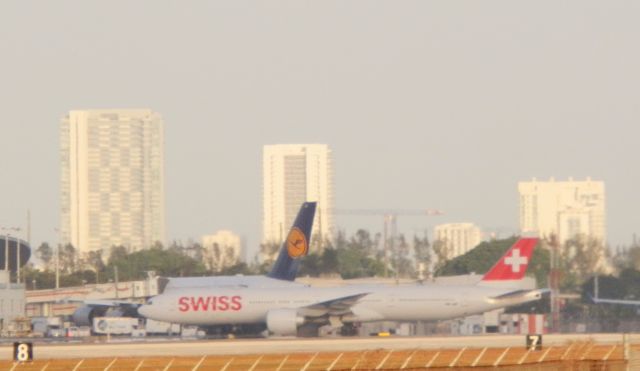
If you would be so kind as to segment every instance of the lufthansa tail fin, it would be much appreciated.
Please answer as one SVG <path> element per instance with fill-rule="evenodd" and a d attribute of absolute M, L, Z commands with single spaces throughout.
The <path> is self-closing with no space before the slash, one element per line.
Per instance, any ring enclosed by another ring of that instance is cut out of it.
<path fill-rule="evenodd" d="M 505 283 L 511 281 L 517 281 L 523 278 L 530 263 L 533 251 L 538 242 L 538 238 L 520 238 L 515 244 L 511 246 L 495 265 L 485 274 L 480 282 L 485 284 L 490 283 Z"/>
<path fill-rule="evenodd" d="M 301 258 L 308 253 L 312 228 L 316 207 L 316 202 L 304 202 L 300 209 L 293 225 L 281 247 L 276 262 L 267 276 L 272 278 L 291 281 L 295 280 Z"/>

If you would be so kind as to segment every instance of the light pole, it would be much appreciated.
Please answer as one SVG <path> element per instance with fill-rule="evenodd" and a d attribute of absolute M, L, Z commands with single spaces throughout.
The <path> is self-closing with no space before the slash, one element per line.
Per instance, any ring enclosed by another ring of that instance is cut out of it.
<path fill-rule="evenodd" d="M 16 236 L 16 275 L 17 283 L 20 284 L 21 282 L 21 263 L 20 254 L 21 250 L 20 245 L 20 241 Z M 16 228 L 16 232 L 20 232 L 20 228 Z"/>

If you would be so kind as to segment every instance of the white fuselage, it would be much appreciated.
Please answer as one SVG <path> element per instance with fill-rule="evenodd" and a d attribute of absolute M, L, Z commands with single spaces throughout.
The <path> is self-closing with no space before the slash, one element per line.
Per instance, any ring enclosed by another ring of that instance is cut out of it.
<path fill-rule="evenodd" d="M 514 290 L 512 289 L 473 285 L 459 286 L 426 284 L 388 285 L 355 285 L 336 287 L 313 287 L 295 283 L 272 282 L 266 281 L 265 285 L 253 286 L 226 285 L 211 287 L 174 287 L 155 297 L 139 309 L 140 314 L 151 319 L 181 324 L 204 325 L 265 323 L 268 311 L 279 309 L 294 309 L 303 310 L 315 304 L 359 294 L 366 294 L 351 307 L 349 313 L 340 316 L 341 322 L 362 322 L 384 320 L 408 321 L 415 320 L 435 320 L 455 318 L 487 311 L 505 306 L 518 304 L 539 298 L 530 296 L 504 300 L 491 299 Z"/>

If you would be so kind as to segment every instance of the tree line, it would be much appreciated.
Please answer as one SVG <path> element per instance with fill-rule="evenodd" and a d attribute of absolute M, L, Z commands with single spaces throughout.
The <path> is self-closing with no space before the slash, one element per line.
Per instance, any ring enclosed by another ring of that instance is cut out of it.
<path fill-rule="evenodd" d="M 429 241 L 428 237 L 414 235 L 410 240 L 401 234 L 385 242 L 379 234 L 374 234 L 360 228 L 351 237 L 340 231 L 333 240 L 321 240 L 315 235 L 311 242 L 311 253 L 302 260 L 299 275 L 312 277 L 331 276 L 347 279 L 365 277 L 419 278 L 419 267 L 423 267 L 423 276 L 427 278 L 435 276 L 486 272 L 515 241 L 518 237 L 513 237 L 483 242 L 463 255 L 453 258 L 444 241 Z M 221 253 L 212 254 L 198 244 L 193 242 L 183 245 L 175 242 L 165 247 L 158 243 L 148 249 L 130 251 L 122 246 L 114 246 L 108 252 L 94 251 L 80 256 L 72 245 L 61 246 L 57 265 L 60 273 L 60 286 L 76 286 L 85 283 L 106 283 L 118 279 L 122 281 L 145 279 L 149 270 L 161 276 L 190 276 L 250 274 L 262 274 L 269 271 L 280 245 L 261 245 L 259 253 L 264 259 L 257 258 L 247 262 L 236 261 L 223 266 L 207 259 L 220 259 Z M 582 286 L 597 272 L 607 273 L 612 279 L 620 279 L 629 275 L 620 275 L 624 270 L 636 272 L 640 269 L 640 246 L 619 250 L 613 257 L 595 241 L 579 235 L 558 248 L 555 260 L 562 277 L 560 283 L 562 291 L 582 292 Z M 44 243 L 35 250 L 35 255 L 42 264 L 41 269 L 35 269 L 31 264 L 24 269 L 23 276 L 29 288 L 55 288 L 55 251 L 48 243 Z M 547 287 L 551 263 L 551 240 L 542 240 L 540 247 L 535 250 L 528 274 L 535 277 L 539 287 Z M 606 284 L 601 292 L 603 296 L 609 294 L 615 297 L 628 297 L 636 292 L 607 292 Z M 614 270 L 607 272 L 598 257 L 603 255 L 611 263 Z"/>
<path fill-rule="evenodd" d="M 191 242 L 184 245 L 175 242 L 166 247 L 158 243 L 147 249 L 132 251 L 122 246 L 114 246 L 107 251 L 99 250 L 81 254 L 71 245 L 60 246 L 57 259 L 55 249 L 47 243 L 43 243 L 36 249 L 34 254 L 42 264 L 38 269 L 32 264 L 28 264 L 21 273 L 28 288 L 47 289 L 55 287 L 56 260 L 60 287 L 65 287 L 108 282 L 146 279 L 149 270 L 161 276 L 193 276 L 250 274 L 263 274 L 269 271 L 281 245 L 260 245 L 260 255 L 247 262 L 233 261 L 230 253 L 223 248 L 204 249 L 200 244 Z M 312 252 L 302 260 L 299 276 L 340 276 L 346 279 L 373 276 L 411 277 L 415 275 L 417 262 L 429 268 L 431 262 L 430 245 L 427 237 L 414 236 L 410 244 L 402 234 L 388 242 L 387 249 L 383 247 L 380 234 L 374 234 L 362 229 L 348 237 L 341 231 L 333 241 L 321 240 L 317 235 L 311 239 Z"/>

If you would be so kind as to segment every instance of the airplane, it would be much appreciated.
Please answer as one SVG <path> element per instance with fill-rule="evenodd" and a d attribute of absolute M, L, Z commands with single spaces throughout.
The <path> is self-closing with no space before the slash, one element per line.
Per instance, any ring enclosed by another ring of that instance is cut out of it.
<path fill-rule="evenodd" d="M 310 238 L 317 202 L 304 202 L 301 206 L 287 238 L 283 243 L 279 254 L 270 272 L 266 275 L 244 276 L 181 277 L 171 278 L 160 278 L 163 293 L 174 292 L 180 292 L 188 288 L 192 289 L 203 288 L 236 288 L 275 289 L 288 287 L 296 284 L 292 283 L 296 276 L 302 257 L 308 254 Z M 136 317 L 140 315 L 139 309 L 142 304 L 121 300 L 63 300 L 67 302 L 79 302 L 83 304 L 72 315 L 73 323 L 79 326 L 91 326 L 94 317 L 109 316 L 117 316 Z M 222 308 L 236 306 L 233 297 L 221 297 L 217 304 Z"/>
<path fill-rule="evenodd" d="M 623 305 L 640 306 L 640 300 L 619 299 L 615 299 L 599 298 L 599 284 L 598 275 L 596 275 L 594 279 L 594 296 L 588 295 L 591 300 L 594 304 L 612 304 Z"/>
<path fill-rule="evenodd" d="M 179 324 L 205 326 L 238 325 L 263 325 L 271 335 L 295 336 L 304 328 L 313 328 L 317 331 L 320 326 L 327 325 L 337 328 L 361 322 L 380 321 L 427 321 L 457 318 L 540 299 L 547 289 L 524 290 L 517 287 L 527 270 L 534 249 L 538 242 L 537 238 L 520 238 L 475 285 L 410 284 L 406 285 L 357 284 L 338 287 L 314 287 L 294 282 L 296 268 L 300 258 L 308 252 L 309 230 L 299 229 L 297 220 L 281 248 L 279 258 L 268 277 L 280 281 L 276 283 L 253 277 L 247 281 L 226 279 L 224 285 L 182 285 L 167 289 L 161 294 L 153 297 L 138 308 L 138 312 L 146 318 Z"/>

